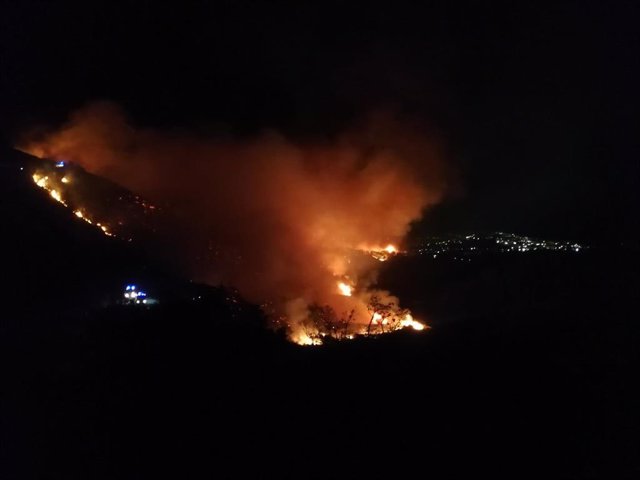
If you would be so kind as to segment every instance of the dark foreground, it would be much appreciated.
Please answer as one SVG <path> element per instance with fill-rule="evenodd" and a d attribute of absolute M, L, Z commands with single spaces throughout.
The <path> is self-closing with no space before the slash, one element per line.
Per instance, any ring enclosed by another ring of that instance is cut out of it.
<path fill-rule="evenodd" d="M 569 478 L 636 478 L 640 471 L 637 379 L 639 330 L 634 310 L 637 305 L 637 258 L 588 254 L 578 260 L 536 259 L 500 262 L 457 273 L 448 283 L 461 296 L 450 307 L 459 315 L 448 323 L 440 312 L 433 330 L 422 334 L 412 332 L 318 348 L 299 348 L 260 328 L 253 309 L 233 313 L 213 291 L 202 303 L 173 302 L 149 311 L 115 307 L 58 314 L 49 311 L 36 320 L 32 313 L 5 332 L 3 350 L 10 372 L 3 383 L 2 432 L 2 466 L 11 472 L 2 478 L 286 478 L 408 478 L 488 473 L 516 478 L 539 475 Z M 425 296 L 447 286 L 424 283 Z M 433 305 L 445 308 L 442 298 Z"/>

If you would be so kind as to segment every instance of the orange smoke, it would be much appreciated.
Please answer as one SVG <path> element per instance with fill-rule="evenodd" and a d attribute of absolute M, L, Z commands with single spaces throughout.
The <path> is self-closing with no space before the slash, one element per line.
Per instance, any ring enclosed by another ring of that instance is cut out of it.
<path fill-rule="evenodd" d="M 329 305 L 340 317 L 354 311 L 350 329 L 366 328 L 372 317 L 366 307 L 372 295 L 396 301 L 386 293 L 371 290 L 378 261 L 352 254 L 363 245 L 383 245 L 389 255 L 396 252 L 412 222 L 420 218 L 424 209 L 440 200 L 444 189 L 444 171 L 436 144 L 418 127 L 383 118 L 328 142 L 293 142 L 272 131 L 251 139 L 223 139 L 174 134 L 132 127 L 116 104 L 102 102 L 91 105 L 71 115 L 69 122 L 57 131 L 26 143 L 22 149 L 40 157 L 76 162 L 90 172 L 102 175 L 140 194 L 172 206 L 177 235 L 183 238 L 186 265 L 199 280 L 236 286 L 247 299 L 262 305 L 274 320 L 288 326 L 291 336 L 298 341 L 312 305 Z"/>

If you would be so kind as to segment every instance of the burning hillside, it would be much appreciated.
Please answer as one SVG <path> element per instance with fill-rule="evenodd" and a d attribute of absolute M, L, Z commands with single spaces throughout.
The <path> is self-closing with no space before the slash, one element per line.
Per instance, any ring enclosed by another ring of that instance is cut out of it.
<path fill-rule="evenodd" d="M 32 175 L 32 179 L 37 186 L 49 192 L 49 193 L 52 198 L 66 207 L 69 206 L 67 202 L 63 197 L 61 190 L 61 186 L 57 183 L 66 184 L 72 183 L 68 175 L 63 175 L 60 179 L 56 176 L 38 171 Z M 91 225 L 94 225 L 102 231 L 106 236 L 113 236 L 108 227 L 97 221 L 91 219 L 91 216 L 86 213 L 81 207 L 73 211 L 75 216 Z"/>
<path fill-rule="evenodd" d="M 76 218 L 98 229 L 107 236 L 115 236 L 126 241 L 130 241 L 142 235 L 148 237 L 151 232 L 156 231 L 161 209 L 143 198 L 99 177 L 89 174 L 81 168 L 63 161 L 45 161 L 31 164 L 31 177 L 34 184 L 47 192 L 52 199 L 71 210 Z"/>
<path fill-rule="evenodd" d="M 350 338 L 357 334 L 386 332 L 406 327 L 423 328 L 391 293 L 375 289 L 377 265 L 395 254 L 412 221 L 418 220 L 425 208 L 439 200 L 444 189 L 444 173 L 436 147 L 418 127 L 386 120 L 329 142 L 295 143 L 271 132 L 257 138 L 236 140 L 177 135 L 131 127 L 116 106 L 102 103 L 91 106 L 72 115 L 70 122 L 59 130 L 25 145 L 23 149 L 39 157 L 73 162 L 169 208 L 173 226 L 172 235 L 180 240 L 181 248 L 167 253 L 180 258 L 193 277 L 211 284 L 233 285 L 249 300 L 261 305 L 276 327 L 286 328 L 292 341 L 303 344 L 321 343 L 323 337 Z M 66 192 L 74 186 L 73 178 L 37 172 L 34 180 L 57 200 L 73 208 L 77 217 L 104 228 L 104 233 L 117 233 L 117 229 L 67 197 Z"/>

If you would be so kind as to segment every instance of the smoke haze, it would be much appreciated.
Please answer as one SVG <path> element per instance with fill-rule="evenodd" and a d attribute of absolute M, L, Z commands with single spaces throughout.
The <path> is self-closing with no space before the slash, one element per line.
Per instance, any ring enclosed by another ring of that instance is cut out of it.
<path fill-rule="evenodd" d="M 312 304 L 329 305 L 339 314 L 355 310 L 355 323 L 365 325 L 370 321 L 366 306 L 373 293 L 392 300 L 388 293 L 371 290 L 378 262 L 367 257 L 352 254 L 356 250 L 380 249 L 389 244 L 400 246 L 413 221 L 418 220 L 426 208 L 438 202 L 444 194 L 447 176 L 438 144 L 420 125 L 383 115 L 372 118 L 352 130 L 329 140 L 296 142 L 270 130 L 253 138 L 212 138 L 133 127 L 120 107 L 110 102 L 98 102 L 73 113 L 62 128 L 26 142 L 23 149 L 39 157 L 74 161 L 90 172 L 105 177 L 156 202 L 170 205 L 176 224 L 176 236 L 181 239 L 185 251 L 175 253 L 194 277 L 205 282 L 235 286 L 246 299 L 261 304 L 274 320 L 286 322 L 293 337 Z M 353 296 L 341 296 L 336 282 L 343 281 L 354 287 Z M 208 251 L 207 261 L 194 254 L 194 248 Z"/>

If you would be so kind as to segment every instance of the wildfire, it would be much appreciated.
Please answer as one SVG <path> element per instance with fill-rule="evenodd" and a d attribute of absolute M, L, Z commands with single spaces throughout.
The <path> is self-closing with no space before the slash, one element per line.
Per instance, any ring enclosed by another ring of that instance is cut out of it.
<path fill-rule="evenodd" d="M 412 315 L 410 314 L 406 314 L 404 318 L 401 320 L 401 324 L 403 328 L 407 327 L 411 327 L 415 330 L 421 331 L 429 327 L 413 319 Z"/>
<path fill-rule="evenodd" d="M 66 204 L 63 200 L 59 191 L 54 189 L 53 189 L 49 191 L 51 197 L 60 203 L 61 203 L 66 206 Z"/>
<path fill-rule="evenodd" d="M 428 329 L 428 326 L 414 319 L 412 315 L 405 310 L 399 308 L 397 299 L 384 292 L 369 289 L 364 285 L 356 291 L 356 285 L 357 273 L 353 278 L 348 270 L 338 274 L 334 269 L 336 294 L 344 298 L 344 308 L 348 313 L 337 312 L 328 306 L 315 311 L 305 309 L 301 315 L 308 318 L 302 321 L 298 320 L 296 328 L 291 328 L 291 324 L 287 322 L 290 328 L 290 339 L 297 344 L 308 346 L 321 345 L 330 338 L 341 340 L 351 340 L 362 335 L 377 335 L 407 328 L 411 328 L 417 331 Z M 32 176 L 33 181 L 38 187 L 47 191 L 50 197 L 66 207 L 70 207 L 75 217 L 97 228 L 107 236 L 114 236 L 107 225 L 97 221 L 83 208 L 72 207 L 67 203 L 65 194 L 72 185 L 69 174 L 60 175 L 57 170 L 35 172 Z M 382 263 L 400 252 L 394 244 L 380 245 L 361 245 L 356 249 L 366 253 Z M 349 259 L 345 262 L 338 262 L 340 266 L 349 265 Z"/>
<path fill-rule="evenodd" d="M 361 245 L 356 249 L 368 254 L 375 259 L 381 262 L 383 262 L 387 260 L 391 257 L 399 253 L 398 248 L 392 244 L 388 244 L 383 247 L 379 245 L 375 246 L 367 245 Z"/>
<path fill-rule="evenodd" d="M 57 178 L 54 174 L 50 177 L 40 172 L 37 172 L 32 175 L 33 182 L 39 187 L 47 191 L 53 199 L 66 207 L 70 207 L 63 197 L 63 186 L 58 184 L 59 183 L 67 185 L 70 184 L 70 180 L 67 175 L 63 176 L 58 182 Z M 80 209 L 73 210 L 75 216 L 89 224 L 97 226 L 106 236 L 114 236 L 109 230 L 107 226 L 105 226 L 100 223 L 96 223 Z M 57 163 L 56 166 L 60 168 Z"/>
<path fill-rule="evenodd" d="M 293 139 L 281 134 L 241 138 L 222 138 L 139 129 L 129 123 L 121 107 L 100 101 L 73 113 L 63 127 L 24 145 L 24 150 L 42 158 L 56 158 L 58 162 L 41 171 L 34 181 L 61 202 L 68 201 L 75 216 L 110 235 L 110 226 L 97 223 L 89 204 L 75 205 L 71 193 L 84 179 L 60 159 L 70 159 L 91 174 L 102 176 L 134 193 L 182 206 L 192 205 L 198 208 L 180 210 L 180 219 L 167 218 L 167 222 L 178 220 L 181 228 L 175 229 L 176 240 L 190 247 L 174 253 L 176 257 L 194 270 L 193 275 L 205 280 L 232 285 L 251 303 L 270 306 L 264 309 L 273 328 L 284 329 L 292 341 L 305 345 L 387 333 L 403 328 L 422 329 L 429 328 L 413 319 L 395 295 L 375 287 L 377 263 L 367 257 L 383 262 L 403 253 L 401 243 L 412 222 L 441 199 L 448 183 L 437 140 L 421 125 L 399 118 L 373 118 L 337 134 L 335 142 Z M 214 231 L 216 247 L 202 254 Z M 155 208 L 136 196 L 136 201 L 146 212 Z"/>
<path fill-rule="evenodd" d="M 291 340 L 299 345 L 304 346 L 311 346 L 316 345 L 314 346 L 322 345 L 322 340 L 316 336 L 311 336 L 304 332 L 300 332 L 300 333 L 292 335 Z"/>

